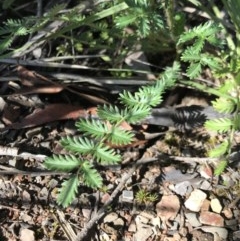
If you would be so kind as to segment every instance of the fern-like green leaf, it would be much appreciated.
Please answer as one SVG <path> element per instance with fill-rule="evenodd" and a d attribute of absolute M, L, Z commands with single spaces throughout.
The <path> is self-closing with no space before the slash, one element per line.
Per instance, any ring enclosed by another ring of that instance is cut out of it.
<path fill-rule="evenodd" d="M 219 97 L 221 98 L 218 98 L 214 101 L 212 101 L 212 104 L 215 110 L 216 110 L 220 113 L 224 113 L 229 114 L 233 112 L 236 106 L 234 102 L 230 99 L 223 97 Z"/>
<path fill-rule="evenodd" d="M 222 174 L 226 168 L 228 163 L 226 160 L 221 160 L 218 164 L 214 171 L 214 174 L 218 176 Z"/>
<path fill-rule="evenodd" d="M 95 148 L 93 152 L 92 151 L 93 157 L 97 159 L 97 161 L 101 162 L 103 164 L 114 164 L 118 163 L 121 159 L 121 156 L 117 154 L 116 153 L 113 149 L 111 149 L 107 146 L 102 143 L 99 143 Z"/>
<path fill-rule="evenodd" d="M 8 36 L 5 38 L 0 39 L 0 53 L 1 53 L 8 49 L 11 45 L 13 41 L 13 36 Z"/>
<path fill-rule="evenodd" d="M 137 105 L 148 105 L 153 107 L 159 104 L 162 100 L 162 95 L 164 91 L 168 88 L 173 87 L 175 83 L 179 76 L 180 70 L 180 65 L 178 62 L 174 62 L 173 66 L 171 67 L 167 67 L 165 70 L 156 81 L 154 85 L 149 85 L 141 87 L 138 91 L 133 94 L 131 92 L 127 91 L 124 90 L 123 93 L 119 93 L 119 98 L 121 102 L 122 103 L 128 107 L 131 108 Z"/>
<path fill-rule="evenodd" d="M 213 131 L 217 131 L 221 133 L 229 131 L 233 126 L 233 121 L 231 119 L 227 118 L 218 118 L 220 119 L 215 119 L 206 121 L 205 123 L 205 127 L 210 130 Z"/>
<path fill-rule="evenodd" d="M 100 122 L 102 121 L 92 119 L 92 120 L 81 119 L 81 120 L 76 123 L 76 125 L 80 131 L 84 131 L 87 134 L 93 137 L 98 138 L 103 138 L 108 132 L 109 131 L 107 126 L 106 123 Z"/>
<path fill-rule="evenodd" d="M 192 40 L 197 37 L 201 39 L 205 39 L 209 36 L 211 36 L 217 34 L 220 30 L 219 26 L 210 21 L 207 22 L 203 24 L 193 28 L 188 31 L 183 33 L 180 37 L 177 44 L 179 44 L 178 45 L 189 41 Z"/>
<path fill-rule="evenodd" d="M 233 97 L 228 94 L 227 95 L 224 91 L 223 93 L 219 88 L 219 90 L 214 88 L 209 87 L 205 85 L 198 83 L 194 81 L 181 81 L 181 83 L 189 86 L 193 86 L 192 87 L 204 92 L 207 93 L 218 96 L 219 97 L 223 97 L 229 99 L 234 102 L 236 103 L 236 98 Z"/>
<path fill-rule="evenodd" d="M 109 105 L 104 105 L 100 107 L 99 106 L 97 111 L 99 118 L 107 120 L 112 123 L 116 123 L 120 121 L 125 119 L 126 113 L 124 110 L 120 110 L 117 106 Z"/>
<path fill-rule="evenodd" d="M 156 81 L 156 87 L 161 90 L 160 93 L 161 93 L 166 89 L 174 86 L 174 85 L 176 81 L 179 77 L 180 75 L 181 67 L 179 62 L 175 61 L 172 67 L 167 67 L 164 72 L 160 77 L 160 79 Z"/>
<path fill-rule="evenodd" d="M 123 16 L 119 16 L 115 18 L 116 26 L 120 28 L 123 28 L 135 22 L 137 18 L 138 17 L 134 14 L 130 14 Z"/>
<path fill-rule="evenodd" d="M 195 78 L 199 76 L 202 70 L 202 69 L 200 61 L 199 63 L 191 63 L 187 70 L 187 76 L 191 79 Z"/>
<path fill-rule="evenodd" d="M 87 138 L 75 137 L 64 137 L 66 138 L 62 138 L 61 143 L 64 148 L 68 150 L 76 153 L 77 152 L 83 154 L 91 154 L 95 148 L 95 143 L 91 140 Z"/>
<path fill-rule="evenodd" d="M 189 47 L 185 50 L 187 51 L 184 51 L 181 57 L 181 60 L 185 62 L 195 62 L 195 61 L 199 62 L 201 61 L 201 57 L 198 51 L 197 53 L 194 48 L 192 46 L 190 47 Z"/>
<path fill-rule="evenodd" d="M 214 58 L 208 54 L 202 54 L 201 57 L 201 64 L 205 66 L 207 65 L 208 66 L 213 70 L 215 70 L 219 69 L 219 63 L 217 59 L 215 58 Z"/>
<path fill-rule="evenodd" d="M 236 114 L 238 115 L 235 115 L 233 122 L 234 122 L 234 128 L 237 132 L 238 131 L 240 130 L 240 114 Z"/>
<path fill-rule="evenodd" d="M 209 151 L 209 157 L 213 158 L 220 157 L 225 154 L 227 153 L 229 147 L 229 143 L 226 139 L 225 141 L 220 144 L 220 145 Z"/>
<path fill-rule="evenodd" d="M 64 206 L 62 207 L 66 207 L 70 205 L 74 199 L 75 199 L 79 183 L 79 178 L 77 174 L 72 174 L 69 179 L 64 181 L 62 184 L 62 186 L 59 190 L 58 199 L 57 197 L 57 202 L 58 204 Z"/>
<path fill-rule="evenodd" d="M 136 95 L 136 99 L 139 99 L 139 103 L 137 104 L 147 105 L 153 107 L 158 105 L 162 100 L 162 93 L 165 89 L 165 85 L 163 89 L 159 89 L 157 88 L 158 86 L 156 85 L 154 86 L 145 86 L 139 89 L 139 91 L 134 95 Z"/>
<path fill-rule="evenodd" d="M 102 178 L 99 173 L 98 173 L 96 169 L 94 169 L 92 164 L 87 161 L 85 161 L 82 166 L 81 168 L 81 172 L 83 175 L 83 180 L 84 184 L 88 186 L 88 187 L 95 188 L 100 188 L 102 185 Z"/>
<path fill-rule="evenodd" d="M 128 107 L 128 108 L 132 108 L 136 106 L 137 105 L 142 105 L 155 106 L 159 104 L 162 100 L 162 96 L 161 94 L 155 86 L 147 86 L 140 88 L 139 91 L 134 93 L 134 95 L 128 91 L 123 91 L 123 93 L 119 94 L 121 103 Z"/>
<path fill-rule="evenodd" d="M 59 14 L 59 12 L 66 9 L 66 4 L 64 3 L 60 4 L 57 4 L 52 7 L 48 12 L 45 17 L 46 18 L 48 18 L 50 20 L 54 19 L 57 14 Z"/>
<path fill-rule="evenodd" d="M 125 119 L 128 123 L 130 123 L 134 124 L 142 120 L 147 117 L 150 113 L 151 108 L 148 106 L 139 105 L 137 106 L 136 106 L 130 110 L 128 110 L 128 114 L 127 112 Z"/>
<path fill-rule="evenodd" d="M 111 142 L 113 144 L 120 145 L 124 145 L 128 144 L 132 142 L 132 139 L 134 135 L 132 132 L 124 130 L 119 127 L 115 126 L 112 126 L 112 127 L 109 134 L 107 136 L 107 141 Z"/>
<path fill-rule="evenodd" d="M 51 157 L 49 157 L 45 159 L 43 164 L 47 169 L 51 170 L 55 170 L 68 172 L 72 171 L 80 166 L 82 162 L 80 159 L 74 156 L 70 155 L 54 155 Z"/>

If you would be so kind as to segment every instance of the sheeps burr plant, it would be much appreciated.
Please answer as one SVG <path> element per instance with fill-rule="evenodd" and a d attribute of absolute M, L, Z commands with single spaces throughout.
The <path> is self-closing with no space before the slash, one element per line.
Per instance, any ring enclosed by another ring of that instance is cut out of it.
<path fill-rule="evenodd" d="M 103 187 L 103 179 L 98 170 L 98 165 L 113 165 L 121 162 L 121 155 L 111 146 L 120 146 L 129 144 L 133 141 L 134 133 L 131 131 L 125 130 L 120 126 L 124 122 L 134 124 L 140 121 L 150 114 L 151 108 L 158 105 L 162 100 L 163 92 L 174 85 L 178 75 L 179 70 L 179 66 L 176 62 L 172 68 L 167 68 L 163 75 L 152 85 L 141 87 L 137 92 L 133 93 L 124 90 L 119 96 L 119 106 L 115 105 L 105 105 L 97 107 L 98 120 L 94 119 L 81 119 L 75 123 L 81 135 L 72 137 L 68 136 L 61 139 L 61 145 L 67 150 L 69 154 L 63 155 L 54 155 L 46 159 L 44 162 L 45 167 L 51 170 L 56 170 L 70 173 L 70 177 L 62 183 L 62 186 L 59 191 L 57 202 L 64 207 L 68 206 L 74 199 L 78 191 L 78 186 L 82 184 L 95 189 Z"/>

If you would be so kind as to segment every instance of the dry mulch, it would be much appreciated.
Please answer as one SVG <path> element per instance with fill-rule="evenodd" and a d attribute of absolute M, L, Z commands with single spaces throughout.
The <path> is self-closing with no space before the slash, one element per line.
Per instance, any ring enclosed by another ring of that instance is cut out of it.
<path fill-rule="evenodd" d="M 51 81 L 43 82 L 45 77 L 38 73 L 31 76 L 33 72 L 19 66 L 18 71 L 32 77 L 31 90 L 20 74 L 21 83 L 6 82 L 4 90 L 5 97 L 0 98 L 1 109 L 0 166 L 0 173 L 2 177 L 0 181 L 0 218 L 1 228 L 0 234 L 1 240 L 21 241 L 46 240 L 130 240 L 144 241 L 157 240 L 161 241 L 200 240 L 218 241 L 223 240 L 240 240 L 239 183 L 239 162 L 233 161 L 228 169 L 219 177 L 213 175 L 213 169 L 216 161 L 205 156 L 210 147 L 225 137 L 206 132 L 202 127 L 189 131 L 145 125 L 131 127 L 139 133 L 134 145 L 122 148 L 121 152 L 123 157 L 122 163 L 114 167 L 105 168 L 101 171 L 105 181 L 105 186 L 97 192 L 83 186 L 79 187 L 79 195 L 72 205 L 64 210 L 56 204 L 56 197 L 60 184 L 65 176 L 58 173 L 50 173 L 43 169 L 42 163 L 45 157 L 62 151 L 59 141 L 62 136 L 76 134 L 73 120 L 86 117 L 89 113 L 94 114 L 97 101 L 112 102 L 116 97 L 110 94 L 110 99 L 103 98 L 104 88 L 96 96 L 94 90 L 87 97 L 83 91 L 79 90 L 79 84 L 67 90 Z M 182 103 L 187 100 L 199 104 L 208 102 L 193 96 L 181 96 Z M 36 83 L 36 79 L 41 82 Z M 76 92 L 74 96 L 72 90 Z"/>

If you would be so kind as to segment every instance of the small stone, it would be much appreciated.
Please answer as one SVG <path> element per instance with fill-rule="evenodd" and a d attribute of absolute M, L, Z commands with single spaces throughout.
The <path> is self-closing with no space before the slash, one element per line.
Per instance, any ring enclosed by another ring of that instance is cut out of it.
<path fill-rule="evenodd" d="M 198 227 L 202 225 L 199 221 L 197 217 L 196 213 L 186 213 L 185 215 L 189 223 L 192 227 Z"/>
<path fill-rule="evenodd" d="M 235 219 L 230 219 L 232 220 L 227 220 L 225 221 L 226 227 L 235 231 L 239 229 L 237 228 L 238 224 L 238 221 Z"/>
<path fill-rule="evenodd" d="M 139 226 L 147 224 L 149 221 L 149 219 L 143 216 L 139 215 L 137 215 L 135 219 L 137 226 L 141 225 Z"/>
<path fill-rule="evenodd" d="M 135 222 L 131 222 L 128 228 L 128 231 L 131 232 L 135 233 L 137 229 L 136 226 Z"/>
<path fill-rule="evenodd" d="M 199 188 L 203 190 L 212 190 L 212 184 L 206 180 L 202 181 L 202 182 Z"/>
<path fill-rule="evenodd" d="M 175 231 L 179 229 L 179 223 L 175 221 L 173 221 L 173 223 L 170 229 L 171 231 Z"/>
<path fill-rule="evenodd" d="M 201 212 L 205 211 L 209 211 L 210 205 L 210 201 L 206 199 L 203 201 L 203 203 L 201 207 Z"/>
<path fill-rule="evenodd" d="M 90 220 L 91 216 L 91 211 L 92 213 L 91 209 L 82 208 L 82 213 L 84 217 L 88 220 Z"/>
<path fill-rule="evenodd" d="M 218 227 L 204 226 L 205 227 L 201 227 L 201 230 L 205 232 L 210 233 L 214 235 L 214 241 L 225 240 L 223 241 L 227 240 L 228 232 L 228 230 L 227 229 Z"/>
<path fill-rule="evenodd" d="M 233 234 L 233 241 L 238 241 L 240 236 L 240 231 L 235 231 Z"/>
<path fill-rule="evenodd" d="M 140 216 L 147 218 L 149 221 L 153 219 L 154 218 L 154 214 L 153 216 L 152 214 L 148 212 L 143 211 L 138 215 L 142 215 Z"/>
<path fill-rule="evenodd" d="M 222 207 L 220 201 L 216 198 L 215 198 L 211 200 L 211 205 L 210 203 L 212 211 L 216 213 L 220 213 L 222 209 Z"/>
<path fill-rule="evenodd" d="M 154 227 L 158 227 L 160 230 L 161 225 L 161 221 L 159 217 L 153 217 L 155 218 L 151 219 L 150 223 L 151 221 L 151 223 Z"/>
<path fill-rule="evenodd" d="M 141 226 L 137 226 L 137 230 L 136 232 L 133 236 L 133 240 L 141 241 L 145 241 L 148 240 L 149 237 L 153 234 L 152 227 L 149 226 L 145 227 Z"/>
<path fill-rule="evenodd" d="M 173 190 L 178 194 L 182 196 L 186 196 L 185 195 L 190 193 L 191 191 L 192 193 L 192 187 L 190 182 L 189 181 L 185 181 L 183 182 L 177 183 L 174 187 L 174 189 Z"/>
<path fill-rule="evenodd" d="M 124 220 L 120 217 L 118 218 L 115 220 L 114 220 L 113 224 L 118 227 L 123 227 L 124 225 Z"/>
<path fill-rule="evenodd" d="M 222 212 L 225 216 L 227 219 L 231 219 L 233 216 L 233 214 L 230 208 L 225 208 Z"/>
<path fill-rule="evenodd" d="M 20 232 L 20 240 L 23 241 L 35 241 L 35 235 L 33 231 L 29 229 L 22 229 Z"/>
<path fill-rule="evenodd" d="M 112 212 L 110 213 L 104 217 L 103 222 L 105 223 L 109 223 L 114 222 L 117 218 L 118 220 L 118 214 L 114 212 Z"/>
<path fill-rule="evenodd" d="M 195 190 L 191 193 L 189 198 L 185 201 L 185 207 L 192 211 L 196 212 L 200 211 L 202 205 L 204 200 L 206 199 L 207 195 L 202 191 L 198 189 Z"/>
<path fill-rule="evenodd" d="M 206 165 L 200 167 L 200 175 L 205 178 L 208 179 L 212 178 L 213 176 L 213 172 L 211 167 L 209 166 L 204 166 Z"/>
<path fill-rule="evenodd" d="M 106 193 L 104 193 L 101 197 L 101 203 L 103 203 L 103 204 L 107 202 L 110 198 L 110 194 Z"/>
<path fill-rule="evenodd" d="M 122 196 L 122 201 L 125 202 L 132 202 L 134 198 L 133 192 L 132 191 L 124 190 L 123 189 Z"/>
<path fill-rule="evenodd" d="M 22 220 L 26 223 L 30 224 L 34 224 L 34 222 L 31 216 L 27 214 L 23 214 L 21 217 Z"/>
<path fill-rule="evenodd" d="M 201 212 L 200 214 L 199 221 L 203 224 L 214 226 L 221 227 L 225 226 L 224 225 L 224 219 L 218 214 L 212 212 L 206 211 L 205 212 Z"/>

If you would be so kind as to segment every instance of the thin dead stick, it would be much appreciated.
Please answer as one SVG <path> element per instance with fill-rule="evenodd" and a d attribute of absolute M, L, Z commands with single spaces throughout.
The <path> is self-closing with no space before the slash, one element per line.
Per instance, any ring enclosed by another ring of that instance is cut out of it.
<path fill-rule="evenodd" d="M 218 158 L 201 157 L 186 157 L 172 156 L 168 156 L 166 155 L 167 158 L 172 159 L 176 161 L 184 162 L 186 163 L 190 163 L 190 164 L 195 162 L 196 163 L 202 164 L 209 163 L 214 163 L 218 161 L 220 159 Z"/>
<path fill-rule="evenodd" d="M 68 238 L 71 241 L 77 240 L 76 239 L 76 235 L 73 229 L 72 228 L 72 227 L 67 221 L 65 218 L 65 217 L 62 211 L 58 210 L 57 209 L 55 214 L 54 212 L 54 215 L 56 219 L 59 223 L 65 234 Z"/>
<path fill-rule="evenodd" d="M 37 176 L 50 176 L 57 175 L 66 176 L 70 175 L 68 173 L 60 172 L 44 171 L 34 171 L 36 172 L 30 171 L 24 171 L 16 169 L 11 167 L 7 167 L 2 165 L 0 165 L 0 169 L 4 169 L 2 170 L 0 170 L 0 176 L 3 175 L 20 175 Z"/>
<path fill-rule="evenodd" d="M 25 158 L 31 158 L 35 159 L 39 161 L 43 161 L 47 156 L 46 155 L 38 154 L 33 154 L 25 152 L 19 153 L 18 154 L 19 150 L 19 149 L 15 147 L 8 147 L 0 146 L 0 156 L 9 156 Z"/>
<path fill-rule="evenodd" d="M 8 209 L 14 211 L 20 212 L 20 209 L 14 208 L 4 205 L 0 205 L 0 209 Z"/>

